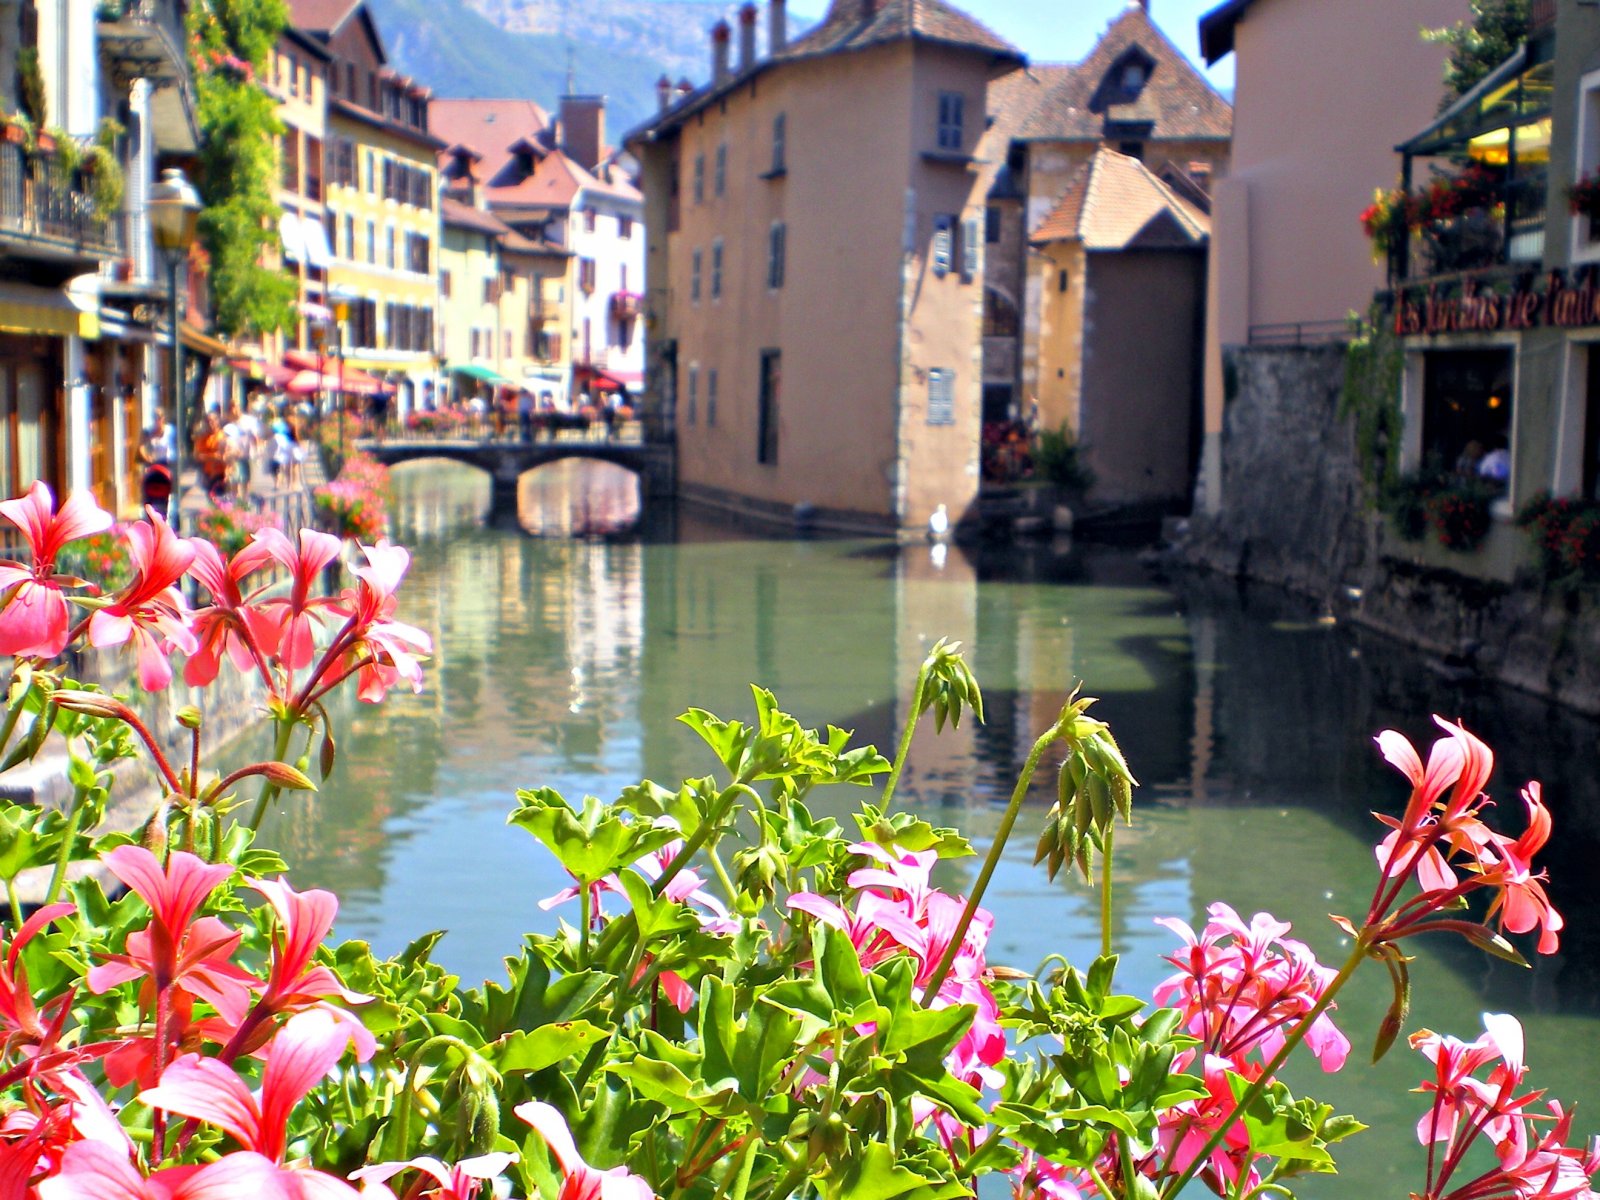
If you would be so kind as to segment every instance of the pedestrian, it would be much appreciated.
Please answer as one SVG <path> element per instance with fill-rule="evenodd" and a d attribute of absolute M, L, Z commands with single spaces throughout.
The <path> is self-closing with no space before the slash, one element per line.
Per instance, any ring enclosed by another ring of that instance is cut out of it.
<path fill-rule="evenodd" d="M 522 443 L 531 445 L 533 438 L 534 399 L 532 392 L 524 388 L 519 391 L 517 402 L 518 417 Z"/>
<path fill-rule="evenodd" d="M 274 420 L 272 424 L 272 437 L 270 458 L 272 474 L 275 487 L 284 486 L 288 481 L 294 462 L 294 444 L 291 438 L 289 423 L 281 417 Z"/>
<path fill-rule="evenodd" d="M 195 456 L 205 493 L 214 500 L 226 496 L 227 466 L 227 439 L 224 433 L 220 412 L 214 406 L 207 411 L 200 434 L 195 443 Z"/>

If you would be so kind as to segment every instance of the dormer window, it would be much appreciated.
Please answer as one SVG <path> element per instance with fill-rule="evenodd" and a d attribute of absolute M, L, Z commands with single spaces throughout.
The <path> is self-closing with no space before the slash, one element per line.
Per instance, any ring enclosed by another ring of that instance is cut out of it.
<path fill-rule="evenodd" d="M 1142 89 L 1148 77 L 1148 72 L 1144 63 L 1137 60 L 1126 62 L 1122 68 L 1121 85 L 1124 91 L 1130 93 L 1135 93 Z"/>

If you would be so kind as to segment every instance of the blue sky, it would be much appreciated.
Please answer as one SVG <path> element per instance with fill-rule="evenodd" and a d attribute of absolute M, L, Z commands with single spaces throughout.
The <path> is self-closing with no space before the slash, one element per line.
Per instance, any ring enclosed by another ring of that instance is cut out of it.
<path fill-rule="evenodd" d="M 1076 61 L 1086 55 L 1101 32 L 1127 7 L 1127 0 L 954 0 L 957 5 L 1014 43 L 1036 62 Z M 1200 65 L 1197 30 L 1198 18 L 1220 0 L 1150 0 L 1151 17 L 1191 59 Z M 1206 73 L 1216 87 L 1227 90 L 1233 86 L 1233 62 L 1231 54 Z"/>

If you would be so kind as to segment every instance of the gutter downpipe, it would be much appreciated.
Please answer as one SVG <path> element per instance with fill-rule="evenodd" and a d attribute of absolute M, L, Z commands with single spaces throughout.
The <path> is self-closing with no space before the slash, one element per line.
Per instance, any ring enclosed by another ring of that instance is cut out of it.
<path fill-rule="evenodd" d="M 899 293 L 895 340 L 896 368 L 895 406 L 896 450 L 891 487 L 891 508 L 897 530 L 904 526 L 906 518 L 909 467 L 907 437 L 907 367 L 905 356 L 909 318 L 909 302 L 912 257 L 916 239 L 916 189 L 908 185 L 905 195 Z"/>

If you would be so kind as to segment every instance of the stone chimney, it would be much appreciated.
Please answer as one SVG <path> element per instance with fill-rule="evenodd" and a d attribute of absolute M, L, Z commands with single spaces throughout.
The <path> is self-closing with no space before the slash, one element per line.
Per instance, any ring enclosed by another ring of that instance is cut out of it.
<path fill-rule="evenodd" d="M 786 48 L 787 41 L 786 20 L 786 0 L 769 0 L 769 43 L 768 50 L 769 56 L 775 56 Z"/>
<path fill-rule="evenodd" d="M 605 153 L 605 97 L 601 95 L 569 95 L 560 97 L 559 117 L 560 145 L 562 150 L 586 169 L 593 170 Z"/>
<path fill-rule="evenodd" d="M 658 79 L 656 87 L 659 111 L 664 113 L 672 103 L 673 86 L 669 77 L 664 74 Z"/>
<path fill-rule="evenodd" d="M 686 77 L 681 77 L 676 86 L 676 92 L 679 99 L 689 96 L 694 91 L 694 87 L 690 80 Z"/>
<path fill-rule="evenodd" d="M 714 87 L 724 82 L 729 73 L 729 59 L 731 30 L 726 20 L 719 20 L 711 31 L 712 45 L 712 82 Z"/>
<path fill-rule="evenodd" d="M 739 29 L 739 54 L 738 69 L 741 73 L 748 70 L 754 65 L 756 46 L 756 29 L 759 11 L 751 0 L 747 0 L 738 11 Z"/>

